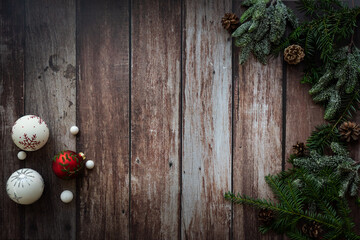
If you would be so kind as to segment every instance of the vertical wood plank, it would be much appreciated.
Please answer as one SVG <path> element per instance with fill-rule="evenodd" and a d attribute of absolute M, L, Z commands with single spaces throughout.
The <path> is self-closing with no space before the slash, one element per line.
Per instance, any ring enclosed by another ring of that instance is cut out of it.
<path fill-rule="evenodd" d="M 286 135 L 285 158 L 288 159 L 293 152 L 292 146 L 296 144 L 296 142 L 301 142 L 306 143 L 306 141 L 315 129 L 315 126 L 325 123 L 324 117 L 324 111 L 323 107 L 314 103 L 308 92 L 311 86 L 305 84 L 301 84 L 301 79 L 303 75 L 302 65 L 292 66 L 287 65 L 287 71 L 286 114 Z M 286 163 L 286 167 L 291 167 L 291 163 Z"/>
<path fill-rule="evenodd" d="M 233 169 L 233 192 L 244 194 L 254 197 L 263 198 L 273 198 L 272 192 L 265 181 L 264 177 L 270 174 L 279 173 L 282 169 L 282 68 L 282 63 L 281 58 L 271 59 L 266 66 L 258 62 L 252 57 L 243 65 L 239 65 L 238 59 L 239 49 L 234 52 L 234 128 L 233 142 L 234 146 Z M 258 220 L 258 211 L 251 207 L 239 205 L 234 205 L 233 222 L 233 231 L 234 239 L 281 239 L 281 236 L 277 236 L 269 234 L 265 235 L 261 235 L 258 231 L 259 224 Z"/>
<path fill-rule="evenodd" d="M 29 153 L 25 163 L 27 167 L 32 168 L 37 171 L 43 176 L 45 183 L 45 189 L 42 198 L 34 204 L 26 207 L 25 215 L 25 239 L 49 239 L 53 238 L 64 239 L 74 239 L 76 228 L 76 208 L 75 201 L 65 205 L 59 198 L 62 191 L 66 189 L 76 194 L 75 181 L 63 181 L 56 177 L 52 170 L 51 158 L 59 151 L 66 149 L 75 150 L 75 138 L 69 134 L 69 128 L 76 123 L 76 98 L 75 59 L 76 55 L 75 44 L 75 0 L 56 0 L 52 1 L 40 0 L 39 1 L 25 1 L 26 19 L 25 80 L 25 113 L 38 115 L 45 120 L 50 130 L 50 137 L 48 143 L 39 151 Z"/>
<path fill-rule="evenodd" d="M 24 112 L 23 87 L 24 79 L 24 51 L 23 47 L 24 37 L 24 1 L 16 1 L 8 0 L 0 2 L 0 128 L 0 137 L 1 141 L 0 148 L 0 162 L 1 166 L 0 177 L 0 187 L 1 191 L 0 196 L 0 239 L 20 239 L 22 232 L 21 228 L 23 207 L 13 202 L 6 194 L 6 183 L 9 177 L 14 171 L 23 166 L 17 158 L 17 149 L 11 138 L 11 127 L 18 117 L 22 116 Z"/>
<path fill-rule="evenodd" d="M 177 239 L 179 232 L 180 196 L 180 178 L 179 174 L 180 160 L 180 87 L 181 65 L 181 1 L 166 0 L 146 1 L 134 0 L 132 6 L 132 49 L 131 94 L 131 128 L 132 132 L 131 141 L 131 239 Z"/>
<path fill-rule="evenodd" d="M 128 239 L 129 235 L 129 121 L 129 5 L 127 0 L 117 1 L 108 0 L 102 1 L 90 0 L 78 0 L 78 58 L 77 62 L 79 78 L 78 83 L 77 107 L 78 113 L 78 124 L 81 132 L 78 143 L 78 149 L 85 152 L 88 159 L 93 159 L 95 163 L 95 169 L 85 171 L 85 176 L 78 180 L 78 200 L 79 206 L 77 235 L 79 239 Z"/>
<path fill-rule="evenodd" d="M 231 9 L 231 1 L 213 1 L 204 0 L 196 1 L 186 0 L 185 4 L 184 21 L 184 58 L 183 87 L 184 91 L 183 102 L 183 132 L 182 195 L 182 239 L 226 239 L 230 238 L 231 216 L 231 203 L 224 201 L 224 192 L 231 189 L 231 116 L 232 112 L 231 95 L 232 91 L 231 64 L 231 40 L 219 22 L 222 16 Z"/>
<path fill-rule="evenodd" d="M 293 152 L 292 147 L 297 142 L 301 142 L 306 143 L 306 141 L 315 129 L 315 126 L 325 123 L 324 117 L 324 111 L 323 107 L 314 103 L 308 92 L 310 88 L 310 84 L 301 84 L 301 80 L 303 76 L 303 64 L 301 63 L 297 65 L 289 65 L 284 62 L 286 69 L 286 128 L 285 151 L 285 159 L 287 160 Z M 299 11 L 296 7 L 297 6 L 296 2 L 288 0 L 283 2 L 292 9 L 301 22 L 305 17 L 304 13 Z M 286 168 L 292 167 L 291 163 L 286 162 Z"/>

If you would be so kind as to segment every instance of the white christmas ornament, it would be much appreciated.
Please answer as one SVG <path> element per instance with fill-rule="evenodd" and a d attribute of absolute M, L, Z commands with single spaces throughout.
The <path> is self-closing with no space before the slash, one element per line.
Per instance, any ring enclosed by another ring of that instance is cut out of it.
<path fill-rule="evenodd" d="M 16 171 L 10 176 L 7 182 L 6 188 L 8 196 L 15 202 L 21 204 L 26 205 L 31 204 L 38 200 L 41 196 L 43 192 L 44 188 L 44 181 L 40 174 L 34 170 L 29 168 L 24 168 Z"/>
<path fill-rule="evenodd" d="M 27 156 L 26 152 L 22 151 L 19 151 L 17 155 L 18 159 L 21 160 L 25 160 L 26 156 Z"/>
<path fill-rule="evenodd" d="M 73 193 L 71 191 L 67 190 L 66 190 L 62 192 L 60 196 L 61 201 L 65 203 L 70 203 L 73 199 Z"/>
<path fill-rule="evenodd" d="M 89 169 L 93 169 L 94 167 L 94 161 L 90 160 L 88 160 L 85 165 L 86 165 L 86 168 Z"/>
<path fill-rule="evenodd" d="M 79 128 L 76 126 L 72 126 L 70 129 L 70 133 L 73 135 L 77 135 L 79 131 Z"/>
<path fill-rule="evenodd" d="M 18 119 L 15 123 L 12 128 L 12 138 L 15 144 L 21 149 L 27 151 L 34 151 L 39 149 L 45 145 L 49 137 L 49 130 L 46 124 L 40 117 L 32 115 L 27 115 Z"/>

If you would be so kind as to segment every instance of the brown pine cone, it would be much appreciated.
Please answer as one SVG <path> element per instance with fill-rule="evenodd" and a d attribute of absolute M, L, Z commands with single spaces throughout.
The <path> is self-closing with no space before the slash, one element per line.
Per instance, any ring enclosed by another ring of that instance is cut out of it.
<path fill-rule="evenodd" d="M 304 51 L 302 47 L 298 45 L 291 45 L 285 49 L 284 52 L 284 60 L 289 64 L 297 64 L 303 60 L 305 55 Z"/>
<path fill-rule="evenodd" d="M 239 18 L 233 13 L 226 13 L 222 19 L 221 22 L 223 27 L 231 34 L 233 32 L 240 26 L 239 22 Z"/>
<path fill-rule="evenodd" d="M 303 224 L 302 229 L 301 229 L 304 234 L 314 239 L 321 239 L 321 236 L 320 236 L 323 231 L 321 227 L 321 225 L 314 221 L 310 223 L 307 223 Z"/>
<path fill-rule="evenodd" d="M 266 209 L 261 209 L 258 215 L 258 218 L 261 223 L 265 225 L 267 225 L 273 221 L 274 219 L 274 214 L 272 210 Z"/>
<path fill-rule="evenodd" d="M 300 143 L 298 141 L 296 145 L 293 145 L 293 152 L 296 156 L 300 157 L 305 156 L 306 148 L 306 147 L 304 143 Z"/>
<path fill-rule="evenodd" d="M 341 138 L 347 142 L 354 141 L 358 140 L 360 133 L 360 127 L 357 123 L 348 121 L 343 123 L 342 123 L 340 127 L 339 126 L 339 131 Z"/>

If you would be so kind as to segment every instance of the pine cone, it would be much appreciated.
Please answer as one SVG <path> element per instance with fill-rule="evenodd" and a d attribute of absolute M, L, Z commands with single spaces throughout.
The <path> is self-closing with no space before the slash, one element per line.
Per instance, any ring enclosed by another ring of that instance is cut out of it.
<path fill-rule="evenodd" d="M 274 214 L 272 210 L 266 209 L 261 209 L 258 215 L 258 218 L 261 223 L 265 225 L 267 225 L 273 221 L 274 219 Z"/>
<path fill-rule="evenodd" d="M 358 140 L 360 133 L 360 127 L 357 123 L 348 121 L 341 124 L 341 125 L 339 128 L 339 132 L 342 139 L 348 141 L 346 142 L 354 141 Z"/>
<path fill-rule="evenodd" d="M 305 156 L 306 147 L 304 143 L 300 143 L 298 141 L 296 145 L 293 145 L 293 152 L 296 156 L 300 157 Z"/>
<path fill-rule="evenodd" d="M 233 13 L 226 13 L 222 19 L 221 22 L 223 27 L 231 34 L 233 32 L 240 26 L 239 22 L 239 18 Z"/>
<path fill-rule="evenodd" d="M 284 60 L 289 64 L 297 64 L 303 60 L 305 55 L 304 51 L 302 47 L 298 45 L 291 45 L 285 49 L 284 52 Z"/>
<path fill-rule="evenodd" d="M 305 223 L 302 227 L 302 232 L 306 235 L 314 239 L 321 239 L 321 236 L 320 236 L 323 231 L 320 224 L 319 224 L 314 221 L 311 223 Z"/>

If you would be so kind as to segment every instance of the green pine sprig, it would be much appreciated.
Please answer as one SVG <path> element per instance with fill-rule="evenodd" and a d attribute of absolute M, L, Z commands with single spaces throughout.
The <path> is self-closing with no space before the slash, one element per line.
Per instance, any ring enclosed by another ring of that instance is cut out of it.
<path fill-rule="evenodd" d="M 345 5 L 341 4 L 336 0 L 301 0 L 302 8 L 304 11 L 312 15 L 313 19 L 299 25 L 273 52 L 275 54 L 282 52 L 286 47 L 292 44 L 297 44 L 303 46 L 305 53 L 305 62 L 309 63 L 309 67 L 320 60 L 320 65 L 332 62 L 331 56 L 342 42 L 347 40 L 349 41 L 355 30 L 357 17 L 360 13 L 360 8 L 350 8 Z M 327 8 L 322 8 L 323 4 L 329 7 Z M 315 1 L 318 4 L 313 4 Z M 310 1 L 312 4 L 308 4 Z"/>
<path fill-rule="evenodd" d="M 241 53 L 239 59 L 240 64 L 245 63 L 249 57 L 251 52 L 262 64 L 267 64 L 267 59 L 270 54 L 272 49 L 279 45 L 285 33 L 287 22 L 289 22 L 295 29 L 298 25 L 298 21 L 292 10 L 284 5 L 281 0 L 256 0 L 246 0 L 241 4 L 249 8 L 244 12 L 240 18 L 241 25 L 234 31 L 232 35 L 235 38 L 234 42 L 236 46 L 241 48 Z"/>
<path fill-rule="evenodd" d="M 324 124 L 317 126 L 310 136 L 307 141 L 307 146 L 310 150 L 314 150 L 322 154 L 324 153 L 324 150 L 328 148 L 332 142 L 341 142 L 340 133 L 339 135 L 338 127 L 344 122 L 352 119 L 357 111 L 359 110 L 360 106 L 360 89 L 356 89 L 352 94 L 345 95 L 341 101 L 341 105 L 337 115 L 337 119 L 328 124 Z"/>
<path fill-rule="evenodd" d="M 338 239 L 342 237 L 353 239 L 360 239 L 360 236 L 356 235 L 354 231 L 354 224 L 349 215 L 350 211 L 346 198 L 338 196 L 338 188 L 341 184 L 337 175 L 330 169 L 323 169 L 316 174 L 325 179 L 326 185 L 318 181 L 318 179 L 306 169 L 302 168 L 295 168 L 276 175 L 270 175 L 266 177 L 266 181 L 276 196 L 277 202 L 264 199 L 259 199 L 244 195 L 236 195 L 230 192 L 225 193 L 225 199 L 229 200 L 236 204 L 244 204 L 252 206 L 259 209 L 267 209 L 275 212 L 275 219 L 269 224 L 260 227 L 260 232 L 265 233 L 272 230 L 278 233 L 284 233 L 291 239 L 305 239 L 309 237 L 301 232 L 299 228 L 300 223 L 309 222 L 315 222 L 321 225 L 325 232 L 323 239 Z"/>

